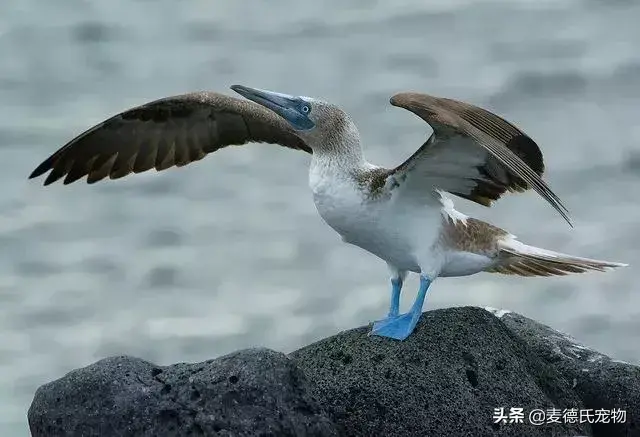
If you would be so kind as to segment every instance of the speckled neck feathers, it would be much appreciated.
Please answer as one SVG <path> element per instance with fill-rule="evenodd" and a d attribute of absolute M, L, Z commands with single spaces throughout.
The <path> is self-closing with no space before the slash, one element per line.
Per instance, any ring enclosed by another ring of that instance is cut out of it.
<path fill-rule="evenodd" d="M 313 159 L 346 171 L 351 171 L 363 167 L 365 163 L 364 157 L 361 145 L 359 132 L 356 126 L 345 113 L 341 113 L 329 119 L 317 129 L 319 130 L 304 138 L 313 150 Z"/>

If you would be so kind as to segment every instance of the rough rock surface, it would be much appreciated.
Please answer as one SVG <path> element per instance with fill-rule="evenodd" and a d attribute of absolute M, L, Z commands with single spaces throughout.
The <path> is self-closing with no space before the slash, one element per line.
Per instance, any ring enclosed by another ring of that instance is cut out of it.
<path fill-rule="evenodd" d="M 562 374 L 567 381 L 571 381 L 573 389 L 578 395 L 587 409 L 621 409 L 627 411 L 627 419 L 625 424 L 606 424 L 596 423 L 592 424 L 594 435 L 611 436 L 633 436 L 640 435 L 640 366 L 635 365 L 612 359 L 580 343 L 572 337 L 516 313 L 503 311 L 496 313 L 511 331 L 527 343 L 528 347 L 537 355 Z"/>
<path fill-rule="evenodd" d="M 564 377 L 531 351 L 499 318 L 480 308 L 456 308 L 426 312 L 416 332 L 402 343 L 368 335 L 368 328 L 355 329 L 321 341 L 293 353 L 293 358 L 315 384 L 316 395 L 336 422 L 341 423 L 348 435 L 367 436 L 375 435 L 394 436 L 422 435 L 437 436 L 467 435 L 472 436 L 523 436 L 564 435 L 592 435 L 585 424 L 574 424 L 538 427 L 527 424 L 492 423 L 494 408 L 523 408 L 524 413 L 534 409 L 561 408 L 583 408 L 583 404 Z"/>
<path fill-rule="evenodd" d="M 489 309 L 464 307 L 425 312 L 415 333 L 402 343 L 368 335 L 369 327 L 354 328 L 305 347 L 286 356 L 266 349 L 245 350 L 199 364 L 180 364 L 162 367 L 131 357 L 107 358 L 39 388 L 28 414 L 32 436 L 82 435 L 159 436 L 207 435 L 220 436 L 325 436 L 424 436 L 640 436 L 640 367 L 615 361 L 578 343 L 572 338 L 518 314 Z M 553 409 L 603 409 L 620 408 L 626 410 L 626 424 L 563 423 L 531 425 L 527 414 L 533 409 Z M 523 408 L 523 423 L 493 423 L 494 408 Z"/>
<path fill-rule="evenodd" d="M 132 357 L 114 357 L 101 360 L 87 367 L 73 371 L 62 378 L 39 388 L 28 414 L 30 429 L 33 436 L 224 436 L 339 436 L 334 424 L 324 414 L 308 393 L 307 383 L 303 374 L 284 354 L 264 349 L 252 349 L 237 352 L 217 359 L 195 364 L 179 364 L 163 367 Z"/>

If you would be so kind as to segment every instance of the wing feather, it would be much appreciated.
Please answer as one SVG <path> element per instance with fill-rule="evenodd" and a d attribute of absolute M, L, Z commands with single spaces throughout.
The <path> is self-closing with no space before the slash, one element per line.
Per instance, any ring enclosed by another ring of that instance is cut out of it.
<path fill-rule="evenodd" d="M 230 145 L 241 145 L 252 142 L 272 143 L 312 153 L 307 144 L 297 136 L 292 128 L 273 112 L 253 102 L 211 92 L 199 92 L 164 98 L 124 111 L 93 127 L 73 139 L 45 160 L 30 174 L 31 179 L 49 172 L 43 184 L 48 185 L 64 177 L 63 184 L 73 183 L 87 175 L 87 183 L 94 183 L 105 178 L 117 179 L 132 173 L 144 172 L 153 168 L 160 171 L 176 166 L 180 167 L 201 159 L 208 154 Z"/>
<path fill-rule="evenodd" d="M 488 207 L 506 192 L 520 192 L 532 188 L 558 211 L 563 218 L 571 225 L 567 209 L 559 198 L 541 178 L 544 171 L 543 156 L 537 144 L 516 126 L 489 111 L 464 102 L 415 93 L 402 93 L 392 96 L 390 104 L 407 109 L 426 121 L 434 130 L 433 135 L 406 161 L 390 172 L 400 177 L 413 189 L 424 189 L 425 185 L 441 189 Z"/>

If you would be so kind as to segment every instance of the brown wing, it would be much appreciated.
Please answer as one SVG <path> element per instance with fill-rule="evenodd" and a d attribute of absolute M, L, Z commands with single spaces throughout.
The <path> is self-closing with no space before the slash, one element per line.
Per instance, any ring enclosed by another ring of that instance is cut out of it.
<path fill-rule="evenodd" d="M 43 185 L 48 185 L 64 177 L 64 184 L 69 184 L 87 175 L 87 183 L 93 183 L 108 177 L 115 180 L 132 172 L 137 173 L 154 168 L 159 171 L 175 166 L 182 166 L 201 159 L 208 154 L 229 145 L 240 145 L 251 142 L 273 143 L 311 153 L 311 149 L 299 138 L 288 124 L 274 113 L 256 103 L 210 92 L 199 92 L 164 98 L 125 111 L 95 126 L 73 139 L 40 164 L 29 177 L 33 179 L 51 170 Z"/>
<path fill-rule="evenodd" d="M 433 128 L 434 133 L 412 156 L 393 171 L 418 189 L 427 184 L 483 205 L 488 206 L 507 191 L 522 191 L 532 188 L 546 200 L 571 224 L 567 210 L 558 197 L 540 177 L 544 170 L 543 156 L 537 144 L 521 130 L 499 116 L 476 106 L 455 100 L 414 93 L 399 93 L 389 99 L 392 105 L 404 108 L 419 116 Z"/>

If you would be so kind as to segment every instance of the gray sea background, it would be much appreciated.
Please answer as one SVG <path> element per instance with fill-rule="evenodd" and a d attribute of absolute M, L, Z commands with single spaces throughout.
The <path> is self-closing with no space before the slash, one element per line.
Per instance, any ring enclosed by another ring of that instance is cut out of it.
<path fill-rule="evenodd" d="M 60 1 L 4 0 L 0 14 L 0 436 L 28 435 L 26 412 L 37 386 L 108 355 L 130 354 L 161 364 L 209 359 L 239 348 L 261 345 L 286 352 L 339 331 L 363 325 L 385 314 L 388 302 L 388 278 L 385 263 L 354 246 L 348 246 L 317 216 L 307 184 L 308 155 L 266 144 L 228 148 L 187 167 L 96 184 L 45 187 L 26 178 L 36 165 L 81 131 L 126 108 L 165 96 L 204 89 L 228 93 L 235 83 L 320 98 L 341 105 L 357 121 L 369 161 L 388 166 L 399 164 L 421 144 L 431 129 L 411 113 L 388 105 L 390 95 L 411 90 L 470 101 L 503 115 L 533 137 L 544 151 L 547 180 L 569 207 L 576 226 L 573 230 L 535 193 L 507 196 L 490 209 L 457 199 L 456 206 L 464 212 L 506 228 L 527 243 L 572 254 L 630 263 L 630 267 L 610 273 L 534 279 L 485 274 L 436 281 L 424 309 L 466 305 L 490 306 L 516 311 L 569 333 L 581 341 L 620 360 L 640 363 L 640 288 L 636 269 L 640 242 L 640 3 L 632 1 L 520 0 L 268 1 Z M 413 299 L 418 280 L 412 276 L 405 288 L 403 306 Z"/>

